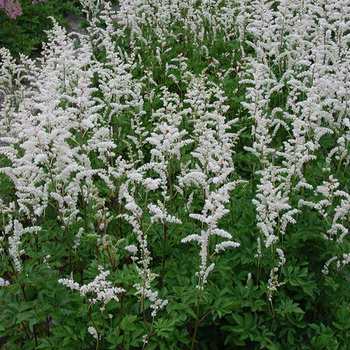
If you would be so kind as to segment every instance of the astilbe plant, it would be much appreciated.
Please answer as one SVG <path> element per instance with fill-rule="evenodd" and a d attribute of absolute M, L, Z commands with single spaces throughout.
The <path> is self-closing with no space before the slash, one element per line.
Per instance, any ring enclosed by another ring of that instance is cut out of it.
<path fill-rule="evenodd" d="M 19 0 L 1 0 L 0 3 L 0 8 L 4 9 L 7 16 L 14 19 L 17 17 L 22 15 L 22 11 L 21 6 Z M 34 3 L 32 4 L 39 2 L 46 2 L 50 0 L 35 0 L 31 2 Z"/>
<path fill-rule="evenodd" d="M 212 85 L 204 77 L 196 78 L 192 77 L 184 102 L 190 104 L 190 108 L 186 111 L 190 117 L 194 128 L 195 148 L 191 153 L 193 160 L 184 169 L 179 179 L 180 190 L 183 194 L 185 189 L 193 184 L 204 191 L 203 208 L 201 213 L 189 213 L 190 217 L 201 222 L 201 234 L 192 234 L 182 239 L 183 243 L 197 241 L 200 246 L 200 255 L 201 259 L 200 270 L 197 274 L 198 278 L 197 288 L 202 289 L 207 282 L 208 273 L 214 268 L 214 263 L 209 265 L 210 257 L 210 241 L 216 236 L 228 239 L 215 245 L 214 254 L 229 247 L 238 247 L 239 243 L 231 241 L 233 235 L 218 227 L 219 220 L 230 211 L 224 207 L 229 201 L 230 193 L 238 183 L 231 178 L 234 172 L 234 167 L 232 163 L 232 157 L 235 140 L 238 135 L 226 131 L 238 120 L 233 120 L 227 123 L 223 115 L 227 110 L 223 93 L 218 86 Z M 213 95 L 215 100 L 211 102 Z"/>
<path fill-rule="evenodd" d="M 16 17 L 21 15 L 22 13 L 21 7 L 19 2 L 18 0 L 14 2 L 13 0 L 4 0 L 0 1 L 0 8 L 4 9 L 7 16 L 8 16 L 11 18 L 16 18 Z"/>

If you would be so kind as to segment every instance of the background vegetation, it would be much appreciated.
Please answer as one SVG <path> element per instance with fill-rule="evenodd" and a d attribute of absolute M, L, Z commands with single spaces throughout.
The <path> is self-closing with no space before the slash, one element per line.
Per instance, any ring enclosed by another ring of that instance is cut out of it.
<path fill-rule="evenodd" d="M 65 18 L 69 15 L 76 15 L 81 14 L 81 8 L 79 0 L 51 0 L 45 3 L 39 2 L 32 4 L 32 0 L 22 0 L 20 3 L 22 11 L 22 15 L 15 18 L 11 18 L 7 16 L 4 10 L 0 8 L 0 47 L 6 47 L 16 58 L 21 53 L 29 56 L 39 54 L 42 47 L 42 42 L 47 41 L 47 36 L 46 31 L 52 28 L 52 22 L 48 16 L 54 17 L 61 25 L 68 26 L 68 20 Z"/>

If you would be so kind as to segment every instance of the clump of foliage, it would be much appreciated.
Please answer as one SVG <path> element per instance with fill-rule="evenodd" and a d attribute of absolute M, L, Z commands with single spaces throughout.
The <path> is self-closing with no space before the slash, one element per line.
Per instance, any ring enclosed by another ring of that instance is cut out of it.
<path fill-rule="evenodd" d="M 17 10 L 7 13 L 4 9 L 0 8 L 0 47 L 6 47 L 16 58 L 21 53 L 27 55 L 32 55 L 39 54 L 43 43 L 47 38 L 46 31 L 52 28 L 52 22 L 50 16 L 54 17 L 61 25 L 69 25 L 65 17 L 73 14 L 78 15 L 82 9 L 78 0 L 69 1 L 65 0 L 51 0 L 47 2 L 41 1 L 34 2 L 31 0 L 21 0 L 21 2 L 12 4 Z M 12 12 L 15 14 L 10 16 Z"/>
<path fill-rule="evenodd" d="M 349 227 L 350 203 L 348 168 L 350 163 L 348 102 L 349 98 L 349 31 L 350 8 L 341 1 L 200 0 L 121 1 L 117 14 L 105 1 L 81 0 L 88 22 L 87 35 L 69 34 L 54 20 L 41 56 L 36 62 L 23 55 L 17 63 L 7 49 L 1 49 L 0 83 L 5 99 L 0 111 L 0 230 L 0 341 L 10 349 L 291 349 L 348 349 L 350 336 Z"/>

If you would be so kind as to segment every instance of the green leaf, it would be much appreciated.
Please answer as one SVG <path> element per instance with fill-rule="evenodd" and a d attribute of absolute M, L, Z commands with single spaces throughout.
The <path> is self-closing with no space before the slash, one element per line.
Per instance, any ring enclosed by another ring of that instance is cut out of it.
<path fill-rule="evenodd" d="M 276 342 L 277 343 L 269 344 L 268 345 L 267 344 L 266 349 L 271 350 L 283 350 L 283 346 L 282 348 L 281 344 Z"/>
<path fill-rule="evenodd" d="M 349 309 L 345 308 L 342 308 L 338 310 L 337 315 L 338 320 L 333 322 L 333 325 L 337 328 L 342 331 L 349 329 L 350 329 L 350 313 Z"/>
<path fill-rule="evenodd" d="M 292 330 L 288 330 L 287 337 L 288 343 L 293 345 L 294 343 L 294 339 L 295 341 L 294 337 L 293 332 Z"/>
<path fill-rule="evenodd" d="M 17 321 L 20 322 L 31 319 L 35 314 L 32 310 L 31 312 L 27 312 L 19 313 L 17 316 Z"/>
<path fill-rule="evenodd" d="M 125 316 L 124 316 L 120 324 L 120 329 L 124 330 L 125 331 L 133 331 L 136 329 L 135 324 L 134 324 L 137 318 L 137 316 L 133 315 L 127 315 Z"/>
<path fill-rule="evenodd" d="M 291 313 L 303 314 L 305 312 L 300 308 L 298 303 L 293 303 L 293 300 L 289 299 L 286 300 L 282 300 L 281 303 L 281 304 L 276 310 L 276 312 L 280 314 L 283 317 Z"/>
<path fill-rule="evenodd" d="M 39 322 L 40 322 L 40 320 L 36 318 L 31 318 L 29 322 L 29 328 L 32 333 L 33 331 L 33 326 Z"/>
<path fill-rule="evenodd" d="M 312 342 L 315 348 L 319 350 L 325 349 L 329 343 L 329 335 L 319 335 L 321 336 L 314 337 L 312 340 Z"/>
<path fill-rule="evenodd" d="M 154 324 L 158 337 L 159 336 L 164 338 L 168 337 L 169 333 L 174 331 L 174 327 L 173 322 L 168 320 L 168 319 L 163 318 L 159 318 Z"/>

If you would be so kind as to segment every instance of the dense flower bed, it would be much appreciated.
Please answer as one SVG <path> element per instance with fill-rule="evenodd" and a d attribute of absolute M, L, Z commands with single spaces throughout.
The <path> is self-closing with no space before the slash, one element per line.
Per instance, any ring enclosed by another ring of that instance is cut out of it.
<path fill-rule="evenodd" d="M 87 35 L 69 34 L 54 21 L 40 59 L 33 61 L 22 54 L 17 62 L 6 49 L 1 49 L 0 85 L 5 98 L 0 111 L 0 212 L 0 342 L 12 349 L 262 349 L 346 349 L 350 346 L 349 217 L 349 117 L 349 1 L 189 0 L 123 0 L 117 13 L 105 1 L 81 0 L 88 22 Z"/>

